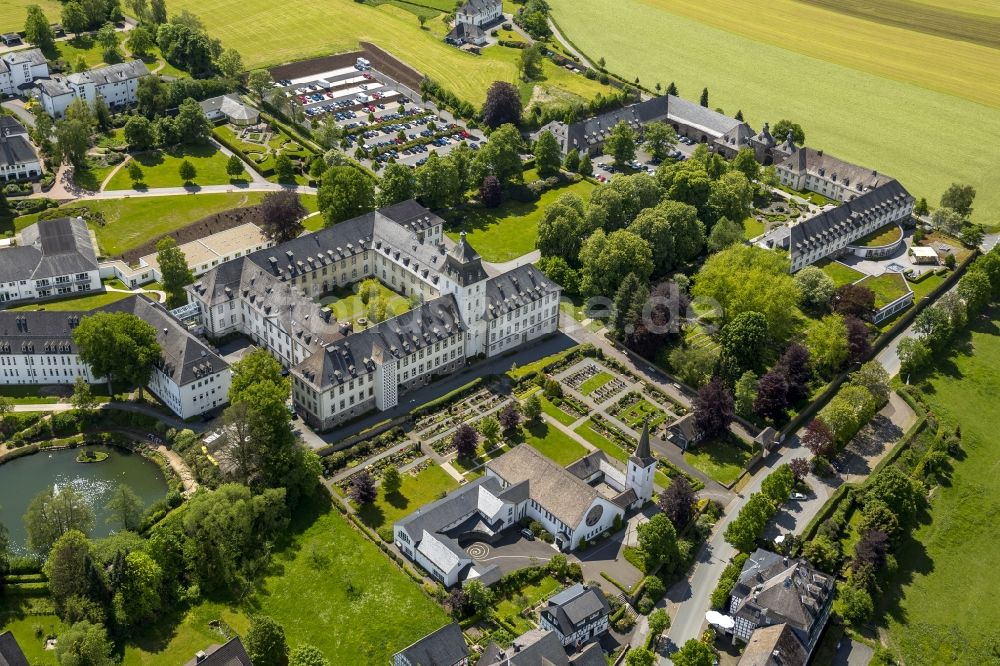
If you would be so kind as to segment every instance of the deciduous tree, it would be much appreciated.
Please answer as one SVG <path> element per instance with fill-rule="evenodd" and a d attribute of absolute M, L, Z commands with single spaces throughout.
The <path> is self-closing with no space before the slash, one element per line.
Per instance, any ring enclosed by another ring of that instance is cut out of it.
<path fill-rule="evenodd" d="M 952 209 L 962 217 L 968 219 L 971 215 L 973 210 L 972 206 L 976 196 L 976 190 L 973 186 L 966 184 L 952 183 L 942 195 L 940 202 L 941 207 Z"/>
<path fill-rule="evenodd" d="M 131 487 L 121 482 L 116 487 L 104 508 L 108 513 L 107 523 L 117 525 L 128 531 L 137 531 L 141 524 L 145 507 L 142 500 Z"/>
<path fill-rule="evenodd" d="M 777 369 L 773 369 L 761 378 L 758 383 L 756 397 L 754 403 L 754 411 L 761 417 L 777 422 L 782 422 L 786 417 L 789 404 L 788 391 L 788 381 L 785 373 Z"/>
<path fill-rule="evenodd" d="M 402 482 L 402 476 L 399 471 L 395 466 L 389 465 L 383 473 L 381 481 L 381 485 L 384 495 L 392 495 L 399 492 Z"/>
<path fill-rule="evenodd" d="M 604 144 L 605 152 L 613 156 L 614 164 L 620 168 L 626 165 L 635 158 L 636 145 L 637 140 L 635 131 L 624 121 L 621 121 L 614 126 Z"/>
<path fill-rule="evenodd" d="M 456 205 L 460 200 L 462 193 L 458 171 L 451 159 L 439 156 L 435 153 L 431 153 L 426 163 L 416 170 L 416 190 L 417 196 L 426 207 L 433 209 L 440 209 Z"/>
<path fill-rule="evenodd" d="M 279 190 L 265 195 L 258 207 L 261 228 L 268 237 L 278 244 L 286 242 L 299 236 L 304 228 L 302 221 L 308 212 L 302 203 L 298 193 L 290 190 Z"/>
<path fill-rule="evenodd" d="M 499 181 L 494 175 L 487 175 L 483 180 L 479 189 L 479 197 L 482 204 L 487 208 L 496 208 L 502 203 L 502 189 Z"/>
<path fill-rule="evenodd" d="M 84 535 L 89 534 L 94 525 L 94 513 L 86 499 L 69 485 L 65 485 L 57 493 L 51 488 L 40 493 L 32 501 L 24 517 L 28 548 L 42 556 L 46 556 L 59 538 L 71 531 L 76 531 Z"/>
<path fill-rule="evenodd" d="M 554 135 L 549 131 L 544 131 L 539 136 L 535 144 L 534 151 L 535 162 L 538 175 L 542 178 L 547 178 L 558 174 L 560 169 L 560 147 Z"/>
<path fill-rule="evenodd" d="M 505 124 L 519 125 L 521 120 L 522 106 L 519 92 L 513 84 L 503 81 L 495 81 L 488 90 L 482 112 L 484 124 L 492 128 L 497 128 Z"/>
<path fill-rule="evenodd" d="M 497 177 L 503 187 L 512 182 L 519 182 L 523 179 L 520 153 L 523 148 L 523 143 L 520 133 L 513 124 L 503 124 L 492 132 L 487 142 L 481 146 L 475 157 L 471 170 L 473 181 L 481 181 L 486 176 L 491 174 Z"/>
<path fill-rule="evenodd" d="M 638 546 L 644 557 L 646 566 L 645 571 L 650 572 L 662 564 L 667 571 L 672 571 L 677 562 L 679 555 L 676 532 L 674 526 L 665 514 L 657 514 L 637 527 L 638 539 Z"/>
<path fill-rule="evenodd" d="M 800 437 L 802 444 L 811 451 L 814 455 L 826 458 L 829 458 L 835 450 L 835 446 L 832 429 L 821 419 L 813 419 L 805 428 Z"/>
<path fill-rule="evenodd" d="M 704 643 L 695 639 L 689 639 L 679 650 L 671 655 L 671 660 L 675 666 L 711 666 L 714 662 L 715 656 L 710 647 Z"/>
<path fill-rule="evenodd" d="M 803 128 L 798 124 L 786 119 L 782 119 L 773 126 L 772 134 L 779 142 L 786 140 L 790 131 L 793 143 L 800 146 L 804 145 L 805 141 L 805 134 Z"/>
<path fill-rule="evenodd" d="M 478 440 L 478 432 L 465 422 L 457 427 L 452 438 L 452 442 L 458 454 L 458 457 L 470 459 L 475 457 Z"/>
<path fill-rule="evenodd" d="M 251 618 L 250 625 L 245 637 L 245 645 L 247 652 L 255 666 L 285 666 L 288 661 L 288 649 L 284 630 L 281 625 L 271 618 L 264 615 L 256 615 Z"/>
<path fill-rule="evenodd" d="M 654 159 L 661 160 L 666 160 L 675 149 L 678 141 L 678 137 L 673 127 L 662 121 L 654 121 L 646 125 L 643 132 L 644 143 L 650 154 Z"/>
<path fill-rule="evenodd" d="M 197 175 L 197 171 L 195 166 L 190 161 L 185 159 L 178 167 L 178 174 L 181 180 L 185 185 L 193 182 Z"/>
<path fill-rule="evenodd" d="M 877 405 L 882 405 L 887 401 L 890 391 L 890 376 L 881 363 L 873 360 L 864 364 L 856 371 L 850 374 L 850 382 L 855 385 L 863 387 L 874 397 Z"/>
<path fill-rule="evenodd" d="M 45 51 L 51 51 L 54 45 L 54 35 L 48 19 L 39 5 L 32 4 L 27 7 L 27 15 L 24 28 L 25 32 L 25 39 L 30 43 Z"/>
<path fill-rule="evenodd" d="M 628 273 L 634 273 L 641 282 L 648 282 L 653 270 L 652 253 L 647 242 L 632 232 L 625 230 L 618 230 L 606 235 L 603 230 L 597 230 L 583 244 L 580 251 L 582 281 L 581 290 L 588 295 L 607 295 L 614 294 Z"/>
<path fill-rule="evenodd" d="M 97 407 L 98 402 L 93 393 L 90 383 L 83 377 L 77 376 L 74 381 L 74 389 L 71 398 L 71 404 L 79 415 L 84 416 L 88 416 Z M 0 415 L 2 415 L 2 410 L 0 410 Z"/>
<path fill-rule="evenodd" d="M 377 196 L 376 205 L 380 208 L 385 207 L 414 198 L 416 190 L 416 177 L 413 169 L 403 163 L 395 162 L 387 165 L 380 181 L 380 190 Z"/>
<path fill-rule="evenodd" d="M 658 506 L 666 514 L 677 530 L 683 530 L 690 520 L 696 502 L 696 498 L 692 487 L 683 476 L 675 476 L 668 487 L 658 496 Z"/>
<path fill-rule="evenodd" d="M 151 325 L 131 313 L 97 312 L 82 318 L 79 325 L 73 329 L 73 338 L 81 361 L 89 365 L 95 377 L 103 377 L 107 379 L 110 391 L 112 381 L 118 381 L 139 389 L 140 393 L 149 379 L 153 364 L 160 356 L 160 347 L 156 339 L 156 332 Z"/>
<path fill-rule="evenodd" d="M 52 542 L 50 549 L 44 552 L 47 556 L 43 570 L 48 581 L 48 588 L 58 609 L 62 611 L 65 605 L 72 597 L 93 598 L 98 591 L 92 589 L 93 571 L 93 558 L 91 545 L 85 534 L 77 529 L 68 529 Z"/>
<path fill-rule="evenodd" d="M 848 357 L 848 349 L 847 328 L 843 318 L 838 314 L 823 316 L 821 320 L 813 322 L 806 331 L 806 345 L 809 350 L 814 366 L 818 372 L 829 377 L 841 369 Z"/>
<path fill-rule="evenodd" d="M 189 145 L 201 145 L 208 144 L 212 131 L 212 125 L 196 100 L 187 97 L 179 106 L 174 122 L 180 142 Z"/>
<path fill-rule="evenodd" d="M 263 69 L 258 69 L 250 72 L 247 79 L 247 87 L 257 98 L 259 102 L 263 102 L 266 94 L 272 87 L 274 82 L 269 72 Z"/>
<path fill-rule="evenodd" d="M 68 666 L 113 666 L 116 662 L 112 655 L 113 643 L 108 639 L 105 627 L 85 620 L 74 624 L 60 634 L 56 649 L 56 655 L 59 663 Z"/>
<path fill-rule="evenodd" d="M 710 251 L 714 252 L 718 252 L 726 248 L 741 242 L 744 240 L 744 227 L 740 223 L 732 221 L 725 217 L 721 217 L 713 226 L 707 240 L 707 244 Z"/>
<path fill-rule="evenodd" d="M 759 370 L 763 363 L 764 352 L 769 341 L 767 319 L 762 313 L 751 311 L 747 311 L 734 316 L 722 329 L 719 336 L 720 346 L 725 357 L 732 360 L 735 366 L 735 376 L 739 376 L 747 370 Z"/>
<path fill-rule="evenodd" d="M 744 372 L 736 383 L 734 389 L 734 406 L 737 413 L 745 418 L 750 418 L 753 413 L 753 407 L 757 392 L 758 377 L 753 371 L 749 371 Z"/>
<path fill-rule="evenodd" d="M 167 304 L 170 309 L 187 304 L 187 294 L 184 287 L 193 283 L 194 276 L 188 265 L 186 258 L 182 250 L 178 247 L 175 239 L 170 236 L 165 236 L 157 244 L 157 259 L 162 277 L 163 288 L 167 295 Z"/>
<path fill-rule="evenodd" d="M 292 650 L 289 656 L 288 666 L 330 666 L 330 663 L 319 649 L 314 646 L 307 644 L 301 644 Z M 422 14 L 420 18 L 424 18 Z"/>
<path fill-rule="evenodd" d="M 275 164 L 274 169 L 276 177 L 280 183 L 295 183 L 295 168 L 291 160 L 288 155 L 282 152 L 275 159 Z"/>
<path fill-rule="evenodd" d="M 318 193 L 318 203 L 324 217 L 324 225 L 329 226 L 374 210 L 375 202 L 374 186 L 370 178 L 357 169 L 347 166 L 333 166 L 324 173 Z"/>
<path fill-rule="evenodd" d="M 802 305 L 813 312 L 821 312 L 826 310 L 836 290 L 836 283 L 823 270 L 815 266 L 806 266 L 795 275 L 795 281 L 800 291 Z"/>
<path fill-rule="evenodd" d="M 360 505 L 370 504 L 376 500 L 377 496 L 377 490 L 373 479 L 366 469 L 358 473 L 352 480 L 350 486 L 349 495 L 351 499 Z"/>

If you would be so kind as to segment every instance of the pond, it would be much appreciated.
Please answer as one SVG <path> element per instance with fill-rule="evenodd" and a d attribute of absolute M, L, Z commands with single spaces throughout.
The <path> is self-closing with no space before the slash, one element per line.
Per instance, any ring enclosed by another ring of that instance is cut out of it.
<path fill-rule="evenodd" d="M 107 536 L 118 529 L 118 525 L 107 523 L 108 513 L 104 507 L 118 483 L 126 483 L 141 497 L 147 508 L 166 495 L 168 488 L 162 472 L 156 464 L 139 455 L 123 449 L 95 446 L 72 449 L 39 452 L 0 465 L 0 523 L 4 524 L 9 532 L 11 548 L 17 553 L 25 553 L 26 535 L 23 518 L 33 498 L 54 485 L 57 489 L 69 485 L 82 494 L 92 506 L 95 516 L 95 524 L 90 536 L 95 537 Z M 75 460 L 81 449 L 106 452 L 110 456 L 100 463 L 79 463 Z"/>

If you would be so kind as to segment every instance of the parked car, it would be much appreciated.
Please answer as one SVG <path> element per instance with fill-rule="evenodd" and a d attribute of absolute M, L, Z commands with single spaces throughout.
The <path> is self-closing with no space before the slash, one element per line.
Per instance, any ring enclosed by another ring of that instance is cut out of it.
<path fill-rule="evenodd" d="M 520 532 L 523 537 L 530 541 L 534 541 L 535 537 L 534 533 L 528 528 L 523 528 Z"/>
<path fill-rule="evenodd" d="M 791 499 L 797 501 L 802 501 L 807 499 L 807 497 L 804 493 L 798 492 L 792 492 L 790 496 Z"/>

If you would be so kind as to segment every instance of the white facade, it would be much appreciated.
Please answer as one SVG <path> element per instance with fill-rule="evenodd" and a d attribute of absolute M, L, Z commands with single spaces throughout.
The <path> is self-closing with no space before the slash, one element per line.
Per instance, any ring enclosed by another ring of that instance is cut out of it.
<path fill-rule="evenodd" d="M 456 23 L 464 23 L 478 26 L 479 27 L 488 26 L 502 19 L 503 15 L 502 10 L 502 4 L 501 0 L 469 0 L 457 10 L 455 17 Z"/>
<path fill-rule="evenodd" d="M 135 104 L 137 100 L 136 94 L 139 80 L 150 73 L 141 60 L 133 60 L 69 75 L 64 79 L 54 79 L 39 85 L 40 97 L 46 111 L 55 118 L 61 117 L 74 99 L 80 99 L 92 105 L 99 95 L 113 109 L 120 108 Z"/>
<path fill-rule="evenodd" d="M 49 73 L 47 60 L 38 48 L 10 52 L 0 55 L 0 93 L 7 95 L 17 95 L 21 86 L 32 83 L 36 79 L 48 77 Z"/>
<path fill-rule="evenodd" d="M 103 290 L 99 269 L 90 271 L 37 279 L 23 279 L 0 283 L 0 302 L 42 299 L 53 297 L 68 296 L 76 293 Z M 0 262 L 4 256 L 0 254 Z"/>
<path fill-rule="evenodd" d="M 200 376 L 180 386 L 159 368 L 155 368 L 147 386 L 166 406 L 183 419 L 193 417 L 220 406 L 226 403 L 231 380 L 231 372 L 228 366 L 216 372 Z"/>
<path fill-rule="evenodd" d="M 335 226 L 217 266 L 189 289 L 191 301 L 198 306 L 206 333 L 215 338 L 241 333 L 272 352 L 293 377 L 293 400 L 308 422 L 323 429 L 373 409 L 385 410 L 398 405 L 399 394 L 462 368 L 469 356 L 498 354 L 558 330 L 559 288 L 530 265 L 491 278 L 482 267 L 480 258 L 462 237 L 456 246 L 446 251 L 442 231 L 443 221 L 411 200 Z M 367 313 L 323 309 L 314 302 L 329 292 L 346 287 L 373 277 L 391 290 L 410 299 L 411 311 L 372 327 L 365 319 Z"/>
<path fill-rule="evenodd" d="M 32 385 L 73 384 L 77 377 L 82 377 L 92 384 L 103 380 L 93 376 L 88 365 L 82 363 L 75 352 L 70 352 L 68 343 L 45 349 L 44 343 L 40 345 L 33 342 L 27 342 L 22 346 L 11 345 L 11 349 L 8 353 L 5 348 L 0 348 L 0 383 L 7 385 Z"/>

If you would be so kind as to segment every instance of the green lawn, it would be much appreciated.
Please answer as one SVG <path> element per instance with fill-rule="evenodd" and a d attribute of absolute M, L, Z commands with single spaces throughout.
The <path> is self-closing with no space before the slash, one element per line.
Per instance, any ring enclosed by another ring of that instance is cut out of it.
<path fill-rule="evenodd" d="M 929 294 L 948 278 L 946 275 L 941 275 L 933 274 L 916 283 L 908 282 L 908 285 L 914 293 L 914 303 L 918 302 Z"/>
<path fill-rule="evenodd" d="M 880 308 L 894 301 L 909 292 L 907 282 L 901 273 L 887 272 L 877 276 L 868 276 L 858 284 L 869 289 L 875 294 L 875 308 Z"/>
<path fill-rule="evenodd" d="M 828 276 L 832 278 L 838 287 L 847 284 L 855 282 L 865 277 L 865 274 L 842 263 L 837 261 L 824 260 L 816 263 L 815 265 L 823 270 Z"/>
<path fill-rule="evenodd" d="M 422 506 L 438 499 L 443 494 L 458 486 L 458 482 L 438 465 L 432 464 L 415 475 L 408 472 L 402 474 L 403 482 L 399 491 L 389 496 L 380 491 L 377 501 L 363 507 L 358 511 L 359 517 L 372 529 L 388 526 Z"/>
<path fill-rule="evenodd" d="M 576 194 L 586 201 L 595 185 L 585 180 L 574 184 L 553 189 L 546 192 L 535 202 L 520 202 L 509 200 L 493 210 L 475 206 L 458 210 L 452 216 L 447 235 L 454 240 L 458 239 L 460 231 L 466 231 L 468 241 L 487 262 L 504 262 L 512 260 L 534 250 L 537 237 L 538 225 L 546 207 L 567 192 Z M 527 173 L 524 179 L 530 179 Z"/>
<path fill-rule="evenodd" d="M 71 69 L 75 69 L 78 59 L 82 57 L 89 68 L 93 68 L 124 61 L 123 54 L 119 48 L 118 54 L 107 61 L 104 56 L 104 50 L 94 37 L 89 35 L 84 35 L 67 40 L 56 42 L 55 49 L 55 54 L 47 53 L 47 58 L 53 56 L 65 60 Z M 58 21 L 58 18 L 53 18 L 52 21 Z M 122 40 L 119 33 L 119 42 Z"/>
<path fill-rule="evenodd" d="M 360 294 L 354 292 L 360 282 L 350 287 L 341 288 L 320 299 L 320 303 L 327 306 L 338 321 L 349 321 L 368 316 L 368 309 L 372 301 L 369 298 L 369 306 L 364 303 Z M 388 300 L 387 316 L 389 317 L 405 313 L 411 308 L 409 299 L 394 292 L 380 282 L 379 289 L 380 296 Z"/>
<path fill-rule="evenodd" d="M 207 623 L 219 617 L 238 632 L 246 632 L 250 613 L 267 614 L 283 626 L 290 649 L 305 643 L 318 647 L 332 664 L 387 664 L 393 654 L 449 621 L 445 612 L 373 544 L 327 503 L 315 516 L 298 516 L 292 540 L 272 555 L 272 563 L 250 599 L 240 606 L 228 606 L 208 601 L 200 604 L 179 618 L 160 618 L 150 625 L 150 634 L 127 642 L 124 665 L 154 666 L 183 664 L 207 644 L 223 642 Z"/>
<path fill-rule="evenodd" d="M 87 159 L 87 165 L 82 168 L 75 168 L 73 174 L 74 184 L 89 191 L 96 192 L 100 190 L 101 185 L 107 177 L 118 165 L 101 166 L 97 159 L 92 157 Z"/>
<path fill-rule="evenodd" d="M 961 351 L 939 360 L 936 373 L 929 379 L 926 394 L 935 415 L 946 425 L 961 424 L 963 456 L 951 461 L 954 470 L 949 481 L 934 490 L 930 507 L 930 521 L 920 525 L 894 553 L 900 568 L 895 584 L 876 600 L 891 643 L 906 664 L 981 664 L 991 662 L 996 640 L 997 609 L 992 602 L 996 586 L 993 581 L 1000 564 L 1000 541 L 996 537 L 996 517 L 1000 512 L 1000 440 L 996 435 L 996 424 L 1000 418 L 1000 373 L 996 372 L 1000 364 L 1000 308 L 993 308 L 991 322 L 978 322 L 971 336 L 971 348 L 961 344 Z"/>
<path fill-rule="evenodd" d="M 524 442 L 530 445 L 561 466 L 565 466 L 577 460 L 587 454 L 587 449 L 581 444 L 554 426 L 540 421 L 526 423 L 521 429 L 519 436 L 515 437 L 512 444 Z"/>
<path fill-rule="evenodd" d="M 598 431 L 594 426 L 593 421 L 589 419 L 574 430 L 574 431 L 595 447 L 603 451 L 613 458 L 623 463 L 627 461 L 630 454 Z M 669 487 L 670 479 L 662 472 L 658 468 L 654 475 L 654 480 L 656 484 L 663 488 Z"/>
<path fill-rule="evenodd" d="M 851 244 L 856 246 L 877 247 L 888 245 L 897 241 L 902 237 L 902 230 L 897 224 L 892 223 L 874 231 L 857 241 Z"/>
<path fill-rule="evenodd" d="M 753 128 L 785 117 L 803 124 L 809 144 L 838 157 L 898 178 L 913 195 L 935 201 L 952 182 L 969 183 L 979 191 L 972 219 L 984 222 L 997 219 L 1000 208 L 1000 189 L 989 186 L 995 175 L 995 151 L 982 151 L 983 135 L 1000 140 L 1000 50 L 844 17 L 801 1 L 779 0 L 766 4 L 741 0 L 618 0 L 552 0 L 553 15 L 564 34 L 593 59 L 606 58 L 608 68 L 630 80 L 638 77 L 645 86 L 675 82 L 682 96 L 694 101 L 705 86 L 710 90 L 710 105 L 734 115 L 739 109 Z M 954 136 L 943 147 L 938 136 L 922 129 L 934 126 L 945 116 L 954 127 L 977 127 L 976 131 Z M 878 136 L 878 147 L 873 149 L 872 136 Z"/>
<path fill-rule="evenodd" d="M 576 421 L 577 417 L 571 415 L 563 411 L 549 400 L 542 396 L 540 399 L 542 411 L 564 425 L 570 425 Z"/>
<path fill-rule="evenodd" d="M 766 229 L 765 222 L 756 220 L 758 219 L 751 217 L 744 220 L 744 238 L 748 240 L 752 239 L 764 233 Z"/>
<path fill-rule="evenodd" d="M 0 634 L 11 630 L 31 666 L 54 666 L 58 663 L 54 650 L 45 650 L 43 646 L 44 634 L 51 633 L 57 635 L 64 628 L 63 624 L 55 614 L 34 615 L 17 613 L 5 614 L 0 611 Z M 42 637 L 37 637 L 35 633 L 35 626 L 41 627 L 44 633 Z"/>
<path fill-rule="evenodd" d="M 615 415 L 619 420 L 636 430 L 640 430 L 647 422 L 651 429 L 659 425 L 665 421 L 667 417 L 665 412 L 647 400 L 643 398 L 624 409 L 617 412 Z"/>
<path fill-rule="evenodd" d="M 731 435 L 725 438 L 697 444 L 684 453 L 684 458 L 687 463 L 723 485 L 729 485 L 735 482 L 739 477 L 753 453 L 751 445 Z"/>
<path fill-rule="evenodd" d="M 4 0 L 0 5 L 0 33 L 24 31 L 27 8 L 31 5 L 39 5 L 50 22 L 58 22 L 62 8 L 62 4 L 55 0 Z"/>
<path fill-rule="evenodd" d="M 147 188 L 180 187 L 185 185 L 178 172 L 179 167 L 185 160 L 194 165 L 198 175 L 190 182 L 196 185 L 210 185 L 229 184 L 230 178 L 226 172 L 227 156 L 213 146 L 185 146 L 170 152 L 156 150 L 134 155 L 132 159 L 138 162 L 143 170 L 142 184 Z M 135 187 L 130 177 L 127 166 L 122 168 L 112 177 L 105 190 L 120 190 L 131 189 Z"/>
<path fill-rule="evenodd" d="M 165 196 L 135 197 L 124 199 L 83 201 L 71 204 L 69 208 L 82 206 L 102 213 L 106 223 L 102 226 L 92 225 L 102 254 L 108 256 L 116 255 L 135 247 L 156 236 L 171 232 L 214 213 L 257 203 L 263 198 L 264 193 L 259 192 L 212 193 Z M 18 231 L 38 221 L 36 214 L 14 218 L 14 227 Z M 304 195 L 300 198 L 308 210 L 315 211 L 317 207 L 317 197 L 313 195 Z M 0 225 L 0 231 L 6 230 Z"/>
<path fill-rule="evenodd" d="M 579 387 L 579 392 L 584 395 L 589 395 L 606 384 L 610 382 L 615 378 L 611 373 L 604 371 L 600 371 L 582 383 Z"/>
<path fill-rule="evenodd" d="M 553 595 L 560 588 L 560 583 L 551 576 L 546 576 L 536 583 L 525 586 L 514 596 L 501 600 L 496 606 L 496 612 L 498 616 L 515 624 L 520 634 L 535 628 L 535 624 L 529 620 L 521 616 L 522 611 Z"/>
<path fill-rule="evenodd" d="M 42 310 L 55 311 L 85 311 L 92 310 L 129 297 L 129 293 L 115 292 L 98 292 L 79 296 L 75 296 L 43 302 L 35 302 L 7 309 L 14 311 L 38 311 Z"/>

